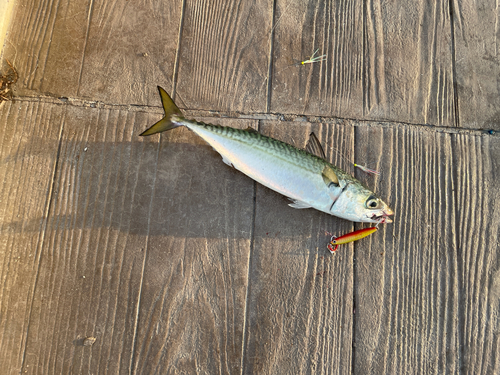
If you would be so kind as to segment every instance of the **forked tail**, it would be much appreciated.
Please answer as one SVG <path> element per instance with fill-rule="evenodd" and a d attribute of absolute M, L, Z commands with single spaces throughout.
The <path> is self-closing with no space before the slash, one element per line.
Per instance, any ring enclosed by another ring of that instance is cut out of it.
<path fill-rule="evenodd" d="M 172 121 L 172 117 L 182 117 L 182 113 L 170 97 L 165 90 L 158 86 L 158 88 L 161 98 L 165 114 L 164 118 L 163 118 L 148 129 L 139 135 L 142 136 L 147 136 L 166 131 L 170 130 L 179 126 L 180 125 Z"/>

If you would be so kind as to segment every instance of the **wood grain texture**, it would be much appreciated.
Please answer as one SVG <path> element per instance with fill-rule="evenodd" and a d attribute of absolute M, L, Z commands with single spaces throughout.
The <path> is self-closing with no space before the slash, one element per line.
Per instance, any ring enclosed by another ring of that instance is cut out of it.
<path fill-rule="evenodd" d="M 82 97 L 117 104 L 147 104 L 157 98 L 156 85 L 160 84 L 171 90 L 181 15 L 181 1 L 153 2 L 132 2 L 125 0 L 110 2 L 85 1 L 69 2 L 42 0 L 16 5 L 16 19 L 8 36 L 4 55 L 12 61 L 18 70 L 21 78 L 16 90 L 18 95 L 44 94 L 71 97 Z"/>
<path fill-rule="evenodd" d="M 92 7 L 89 12 L 89 20 L 86 38 L 85 52 L 83 59 L 81 78 L 78 95 L 112 103 L 148 105 L 157 101 L 157 85 L 162 85 L 169 93 L 173 88 L 174 67 L 179 36 L 179 29 L 181 21 L 182 0 L 168 1 L 134 1 L 121 0 L 110 2 L 92 2 Z"/>
<path fill-rule="evenodd" d="M 270 48 L 270 38 L 272 26 L 272 2 L 261 0 L 251 1 L 233 1 L 207 2 L 199 1 L 187 2 L 183 24 L 178 77 L 178 102 L 187 108 L 255 112 L 266 112 L 267 98 L 268 59 Z"/>
<path fill-rule="evenodd" d="M 41 1 L 28 1 L 15 3 L 14 20 L 11 24 L 11 28 L 6 38 L 4 56 L 12 62 L 18 71 L 20 79 L 16 87 L 17 95 L 28 95 L 40 92 L 63 96 L 76 96 L 80 78 L 80 74 L 85 46 L 85 37 L 87 26 L 86 18 L 90 5 L 90 0 L 75 2 L 64 2 L 57 0 L 45 0 Z"/>
<path fill-rule="evenodd" d="M 128 373 L 131 363 L 148 229 L 157 152 L 157 145 L 150 140 L 138 139 L 138 132 L 152 122 L 148 115 L 114 110 L 71 107 L 67 107 L 55 175 L 54 190 L 46 234 L 39 244 L 41 254 L 27 335 L 22 372 L 39 374 L 58 373 Z M 84 340 L 90 336 L 96 339 L 92 346 L 86 346 Z"/>
<path fill-rule="evenodd" d="M 35 103 L 6 102 L 0 105 L 0 281 L 0 361 L 3 375 L 19 374 L 26 352 L 27 333 L 30 326 L 30 319 L 33 312 L 33 294 L 40 271 L 40 265 L 43 249 L 41 245 L 46 235 L 47 218 L 54 174 L 63 115 L 61 108 Z"/>
<path fill-rule="evenodd" d="M 494 374 L 500 372 L 500 258 L 499 254 L 500 246 L 498 238 L 500 233 L 500 203 L 498 197 L 500 186 L 500 141 L 499 137 L 483 136 L 466 137 L 460 134 L 452 137 L 456 174 L 456 216 L 458 250 L 457 254 L 458 274 L 460 295 L 458 316 L 459 320 L 460 356 L 462 373 Z"/>
<path fill-rule="evenodd" d="M 254 204 L 254 184 L 252 180 L 223 163 L 219 154 L 192 132 L 182 128 L 163 134 L 159 153 L 151 218 L 147 257 L 145 266 L 136 344 L 134 354 L 133 372 L 138 374 L 161 373 L 241 373 L 243 333 Z M 220 120 L 211 122 L 243 128 L 250 126 L 256 127 L 256 121 Z"/>
<path fill-rule="evenodd" d="M 352 231 L 353 224 L 311 209 L 298 210 L 288 207 L 288 199 L 262 186 L 257 185 L 254 237 L 255 241 L 250 262 L 249 281 L 249 294 L 247 312 L 244 374 L 271 373 L 351 373 L 352 354 L 353 286 L 353 260 L 352 247 L 345 246 L 333 257 L 326 248 L 330 235 L 325 234 L 325 230 L 338 234 Z M 300 147 L 305 147 L 310 132 L 314 131 L 322 143 L 335 147 L 342 152 L 352 152 L 353 130 L 349 124 L 339 124 L 334 126 L 314 125 L 303 123 L 282 123 L 265 121 L 260 128 L 262 133 Z M 341 165 L 340 157 L 327 148 L 326 153 L 336 164 Z"/>
<path fill-rule="evenodd" d="M 372 161 L 383 173 L 384 181 L 382 189 L 394 204 L 396 213 L 395 225 L 385 226 L 385 237 L 371 243 L 363 242 L 356 243 L 356 332 L 355 371 L 365 373 L 399 373 L 403 371 L 433 373 L 496 373 L 500 367 L 498 318 L 500 306 L 498 288 L 500 263 L 498 258 L 499 206 L 497 196 L 500 144 L 497 137 L 440 133 L 408 127 L 383 128 L 377 127 L 359 127 L 357 131 L 358 157 L 375 153 L 379 160 Z"/>
<path fill-rule="evenodd" d="M 331 3 L 327 2 L 311 2 L 307 3 L 277 2 L 274 20 L 272 4 L 263 1 L 219 3 L 186 2 L 184 9 L 180 1 L 155 4 L 148 2 L 135 5 L 125 0 L 110 3 L 83 2 L 68 4 L 46 0 L 15 8 L 20 20 L 9 34 L 5 56 L 11 57 L 19 71 L 23 85 L 18 85 L 17 92 L 24 95 L 39 91 L 48 94 L 84 98 L 122 104 L 149 104 L 155 101 L 157 84 L 167 86 L 167 92 L 177 85 L 178 102 L 182 107 L 216 110 L 248 112 L 266 112 L 270 100 L 270 110 L 275 112 L 372 119 L 378 119 L 455 126 L 455 106 L 448 1 L 442 0 L 432 5 L 410 2 L 381 4 L 379 0 Z M 316 50 L 327 55 L 327 61 L 320 64 L 289 66 L 295 60 L 304 60 Z M 273 61 L 271 93 L 267 93 L 270 52 Z M 179 60 L 178 74 L 174 74 L 177 55 Z"/>
<path fill-rule="evenodd" d="M 457 94 L 460 113 L 460 126 L 470 128 L 479 128 L 500 130 L 500 91 L 499 87 L 500 73 L 500 58 L 498 54 L 499 43 L 498 38 L 499 21 L 498 2 L 491 0 L 482 0 L 476 1 L 467 0 L 453 2 L 454 36 L 456 48 L 456 68 Z"/>
<path fill-rule="evenodd" d="M 278 1 L 276 13 L 273 64 L 273 73 L 271 97 L 271 111 L 286 113 L 300 113 L 352 117 L 363 117 L 363 5 L 362 1 L 344 2 L 331 2 L 327 1 L 309 2 Z M 326 61 L 319 63 L 301 65 L 300 62 L 308 59 L 318 49 L 317 55 L 326 55 Z"/>
<path fill-rule="evenodd" d="M 459 283 L 460 264 L 456 222 L 457 209 L 454 198 L 456 165 L 454 161 L 451 135 L 421 128 L 416 130 L 409 126 L 386 127 L 362 126 L 357 128 L 357 158 L 370 160 L 370 164 L 382 171 L 379 192 L 395 209 L 395 224 L 384 225 L 376 235 L 371 236 L 372 242 L 362 241 L 356 243 L 356 268 L 355 281 L 356 314 L 355 329 L 356 333 L 355 372 L 364 373 L 457 373 L 460 369 L 460 338 L 458 314 L 460 310 Z"/>
<path fill-rule="evenodd" d="M 427 373 L 500 374 L 500 266 L 499 253 L 500 215 L 500 137 L 458 127 L 499 130 L 497 34 L 498 6 L 493 0 L 384 1 L 378 0 L 298 1 L 100 1 L 29 0 L 17 3 L 2 58 L 12 62 L 20 74 L 13 102 L 0 103 L 0 374 L 115 373 L 217 373 L 222 374 L 313 373 L 372 374 Z M 341 246 L 333 257 L 326 248 L 330 233 L 342 234 L 364 227 L 316 211 L 291 209 L 288 200 L 223 164 L 219 155 L 186 128 L 144 139 L 136 136 L 160 117 L 157 83 L 174 93 L 179 106 L 197 114 L 223 111 L 224 119 L 204 119 L 236 127 L 259 127 L 262 132 L 303 148 L 312 130 L 326 147 L 327 158 L 355 175 L 395 209 L 395 221 L 364 240 Z M 380 178 L 363 174 L 339 156 L 336 148 L 350 160 L 381 171 Z M 320 64 L 291 66 L 295 60 L 306 60 L 316 49 L 328 59 Z"/>
<path fill-rule="evenodd" d="M 309 2 L 297 4 L 279 0 L 277 7 L 279 16 L 275 31 L 273 65 L 273 83 L 271 101 L 271 110 L 277 112 L 310 114 L 364 119 L 384 119 L 407 122 L 453 126 L 455 122 L 451 45 L 451 31 L 448 6 L 448 1 L 442 0 L 433 3 L 409 1 L 399 2 L 374 1 Z M 326 61 L 307 65 L 289 66 L 293 61 L 305 61 L 317 48 L 318 55 L 326 54 Z"/>

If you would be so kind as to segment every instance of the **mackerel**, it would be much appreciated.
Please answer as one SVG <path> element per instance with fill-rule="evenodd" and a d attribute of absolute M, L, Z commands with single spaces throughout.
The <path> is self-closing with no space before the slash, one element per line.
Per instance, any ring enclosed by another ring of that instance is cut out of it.
<path fill-rule="evenodd" d="M 204 123 L 186 119 L 167 93 L 158 86 L 165 114 L 164 118 L 139 135 L 147 136 L 173 129 L 180 126 L 185 126 L 205 140 L 209 144 L 222 156 L 223 161 L 263 185 L 291 199 L 290 206 L 297 209 L 312 208 L 345 219 L 356 222 L 383 223 L 390 223 L 393 212 L 386 203 L 354 177 L 324 159 L 324 153 L 318 140 L 312 132 L 306 151 L 270 137 L 265 136 L 252 129 L 244 130 Z"/>

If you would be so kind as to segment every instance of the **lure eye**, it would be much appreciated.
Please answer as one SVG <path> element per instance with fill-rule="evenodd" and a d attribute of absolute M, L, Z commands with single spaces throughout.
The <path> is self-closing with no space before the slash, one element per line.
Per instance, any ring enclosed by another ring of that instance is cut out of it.
<path fill-rule="evenodd" d="M 380 200 L 377 198 L 373 196 L 370 196 L 367 200 L 365 204 L 367 209 L 368 208 L 371 209 L 375 209 L 380 208 Z"/>

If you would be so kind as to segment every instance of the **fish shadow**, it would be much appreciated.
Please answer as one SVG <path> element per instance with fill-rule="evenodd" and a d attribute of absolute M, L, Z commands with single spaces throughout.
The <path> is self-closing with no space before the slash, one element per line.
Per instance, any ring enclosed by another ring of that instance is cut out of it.
<path fill-rule="evenodd" d="M 254 230 L 256 220 L 266 223 L 265 232 L 281 229 L 280 236 L 291 237 L 310 235 L 311 226 L 302 224 L 321 217 L 328 217 L 327 221 L 343 221 L 312 209 L 298 210 L 288 207 L 288 199 L 258 184 L 240 172 L 224 164 L 219 154 L 193 134 L 185 129 L 177 129 L 163 135 L 163 139 L 158 143 L 159 136 L 128 141 L 96 142 L 68 139 L 56 140 L 33 138 L 0 160 L 0 165 L 7 170 L 20 168 L 28 159 L 35 163 L 43 163 L 53 165 L 53 175 L 44 177 L 35 196 L 46 201 L 38 203 L 46 208 L 47 216 L 28 213 L 21 218 L 11 219 L 5 216 L 1 226 L 2 230 L 16 233 L 45 231 L 62 233 L 70 231 L 106 228 L 131 235 L 158 236 L 170 236 L 188 238 L 248 238 Z M 7 206 L 15 204 L 14 195 L 11 202 L 4 202 Z M 32 147 L 33 144 L 43 144 L 43 147 Z M 286 221 L 288 230 L 282 230 Z M 268 221 L 258 218 L 268 216 Z"/>

